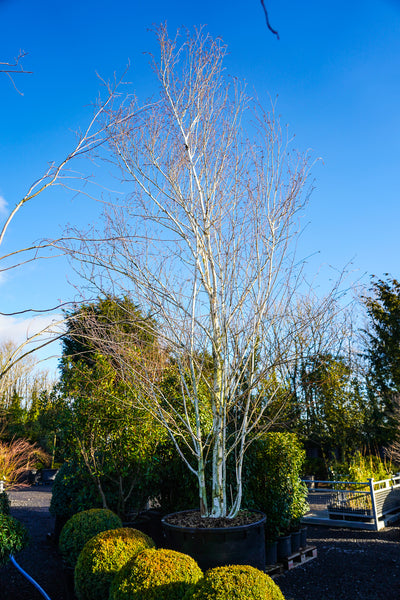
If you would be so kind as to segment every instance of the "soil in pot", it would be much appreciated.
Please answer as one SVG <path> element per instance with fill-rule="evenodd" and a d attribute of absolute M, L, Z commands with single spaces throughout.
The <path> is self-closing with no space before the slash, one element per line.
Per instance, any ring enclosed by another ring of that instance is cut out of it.
<path fill-rule="evenodd" d="M 167 547 L 192 556 L 203 570 L 219 566 L 237 564 L 248 565 L 261 569 L 265 569 L 265 544 L 264 527 L 266 516 L 259 512 L 243 511 L 234 519 L 221 519 L 201 518 L 199 511 L 185 511 L 180 513 L 174 513 L 163 518 L 162 523 Z"/>

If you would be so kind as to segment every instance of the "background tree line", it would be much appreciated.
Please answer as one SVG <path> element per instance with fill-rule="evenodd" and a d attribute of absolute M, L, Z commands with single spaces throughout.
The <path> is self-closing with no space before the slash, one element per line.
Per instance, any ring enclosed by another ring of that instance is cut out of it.
<path fill-rule="evenodd" d="M 0 410 L 2 424 L 1 439 L 6 442 L 19 437 L 37 443 L 60 464 L 67 459 L 78 461 L 104 497 L 103 485 L 114 487 L 117 501 L 125 504 L 132 495 L 143 469 L 149 469 L 148 457 L 160 453 L 156 460 L 161 464 L 171 456 L 173 449 L 158 423 L 135 403 L 135 389 L 131 381 L 125 381 L 116 360 L 130 360 L 136 370 L 141 363 L 154 364 L 154 378 L 161 378 L 165 393 L 179 405 L 179 379 L 175 362 L 166 355 L 154 333 L 154 320 L 149 328 L 149 319 L 130 298 L 107 297 L 77 308 L 67 315 L 67 331 L 64 337 L 59 380 L 53 383 L 46 372 L 35 370 L 34 358 L 20 362 L 1 379 Z M 361 299 L 366 318 L 365 329 L 349 333 L 349 326 L 338 313 L 325 328 L 315 329 L 313 340 L 308 336 L 298 342 L 294 360 L 283 370 L 276 369 L 270 377 L 279 382 L 279 391 L 271 402 L 265 417 L 273 430 L 295 432 L 304 443 L 308 454 L 307 469 L 322 477 L 327 475 L 327 467 L 334 459 L 344 462 L 358 451 L 382 454 L 386 448 L 395 458 L 399 440 L 400 351 L 400 283 L 387 275 L 386 280 L 373 278 L 369 291 Z M 99 352 L 93 340 L 93 323 L 104 338 L 112 339 L 128 350 L 123 357 Z M 4 365 L 13 349 L 11 342 L 1 346 L 0 359 Z M 271 382 L 266 378 L 259 383 L 267 398 Z"/>

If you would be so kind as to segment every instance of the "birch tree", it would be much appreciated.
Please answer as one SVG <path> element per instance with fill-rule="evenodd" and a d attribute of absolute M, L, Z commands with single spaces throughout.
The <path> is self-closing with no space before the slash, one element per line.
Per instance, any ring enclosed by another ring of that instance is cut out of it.
<path fill-rule="evenodd" d="M 280 386 L 268 386 L 270 396 L 265 398 L 263 383 L 289 356 L 297 325 L 286 319 L 298 280 L 292 244 L 299 233 L 299 216 L 307 199 L 308 157 L 293 151 L 287 131 L 281 128 L 273 108 L 268 112 L 247 93 L 244 85 L 223 71 L 227 48 L 220 39 L 212 39 L 203 29 L 181 32 L 172 40 L 164 26 L 156 30 L 161 55 L 151 60 L 160 95 L 142 104 L 136 97 L 126 96 L 108 108 L 105 126 L 110 151 L 106 158 L 117 166 L 128 193 L 104 212 L 105 231 L 69 232 L 68 237 L 77 239 L 68 249 L 89 286 L 118 295 L 129 294 L 156 323 L 160 357 L 142 360 L 138 369 L 127 345 L 91 332 L 101 352 L 112 354 L 126 380 L 134 382 L 142 408 L 151 412 L 167 430 L 183 460 L 197 477 L 201 515 L 233 518 L 240 509 L 242 494 L 242 470 L 244 455 L 250 443 L 265 429 L 264 410 Z M 158 360 L 173 366 L 179 377 L 180 395 L 166 394 L 162 372 L 156 368 Z M 279 334 L 279 347 L 273 342 Z"/>

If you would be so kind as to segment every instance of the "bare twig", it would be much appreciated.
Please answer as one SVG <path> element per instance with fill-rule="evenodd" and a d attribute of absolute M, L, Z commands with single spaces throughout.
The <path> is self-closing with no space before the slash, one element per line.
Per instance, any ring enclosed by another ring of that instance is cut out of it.
<path fill-rule="evenodd" d="M 279 33 L 271 27 L 269 20 L 268 13 L 265 4 L 264 0 L 261 0 L 261 2 L 265 17 L 267 26 L 270 31 L 276 36 L 279 41 L 280 37 L 279 39 Z"/>
<path fill-rule="evenodd" d="M 14 81 L 13 76 L 17 74 L 31 74 L 34 72 L 24 69 L 21 63 L 22 59 L 28 54 L 20 50 L 19 54 L 14 60 L 14 62 L 0 62 L 0 73 L 3 73 L 8 76 L 15 90 L 21 95 L 23 94 L 17 87 Z"/>
<path fill-rule="evenodd" d="M 54 163 L 50 164 L 45 173 L 28 188 L 27 192 L 15 205 L 0 227 L 0 247 L 4 241 L 6 234 L 11 223 L 24 205 L 32 202 L 53 185 L 65 185 L 65 177 L 69 181 L 72 176 L 77 180 L 87 183 L 87 178 L 66 170 L 72 161 L 97 149 L 102 145 L 106 138 L 106 128 L 101 122 L 101 116 L 113 99 L 120 81 L 108 86 L 106 99 L 98 104 L 94 113 L 86 129 L 79 135 L 77 143 L 71 152 L 58 164 Z M 44 257 L 43 251 L 61 247 L 60 240 L 50 239 L 33 243 L 0 256 L 1 266 L 0 273 L 21 267 L 26 264 Z M 8 362 L 0 372 L 0 380 L 11 369 L 14 364 L 38 350 L 59 339 L 60 335 L 52 335 L 50 340 L 46 337 L 45 341 L 39 336 L 49 334 L 49 329 L 45 328 L 40 332 L 28 337 L 14 353 Z M 29 312 L 41 313 L 46 312 L 51 312 L 55 307 L 36 310 L 29 308 L 11 313 L 6 316 L 12 316 Z M 18 65 L 20 60 L 25 54 L 21 52 L 15 64 Z M 28 344 L 34 344 L 33 348 L 26 349 Z M 70 189 L 72 185 L 65 186 Z"/>

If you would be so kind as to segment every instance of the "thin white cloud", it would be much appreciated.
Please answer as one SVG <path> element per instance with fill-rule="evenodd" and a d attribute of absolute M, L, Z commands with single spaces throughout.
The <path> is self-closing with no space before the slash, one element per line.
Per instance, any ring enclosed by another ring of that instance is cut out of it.
<path fill-rule="evenodd" d="M 0 347 L 7 342 L 11 342 L 17 352 L 14 358 L 32 350 L 36 350 L 30 356 L 35 359 L 36 363 L 34 369 L 39 371 L 46 370 L 55 380 L 57 377 L 58 363 L 61 353 L 61 345 L 57 337 L 64 329 L 64 324 L 63 315 L 59 314 L 45 315 L 30 318 L 18 318 L 14 316 L 6 316 L 0 315 Z M 54 340 L 52 343 L 47 344 L 45 343 Z M 37 336 L 32 339 L 28 341 L 33 336 Z"/>
<path fill-rule="evenodd" d="M 62 330 L 62 323 L 63 317 L 61 314 L 37 316 L 32 318 L 18 318 L 14 316 L 6 316 L 0 315 L 0 342 L 11 341 L 15 344 L 19 345 L 25 342 L 33 336 L 37 336 L 31 341 L 32 346 L 37 345 L 57 336 Z"/>
<path fill-rule="evenodd" d="M 7 203 L 4 197 L 0 195 L 0 214 L 7 214 L 8 212 Z"/>

